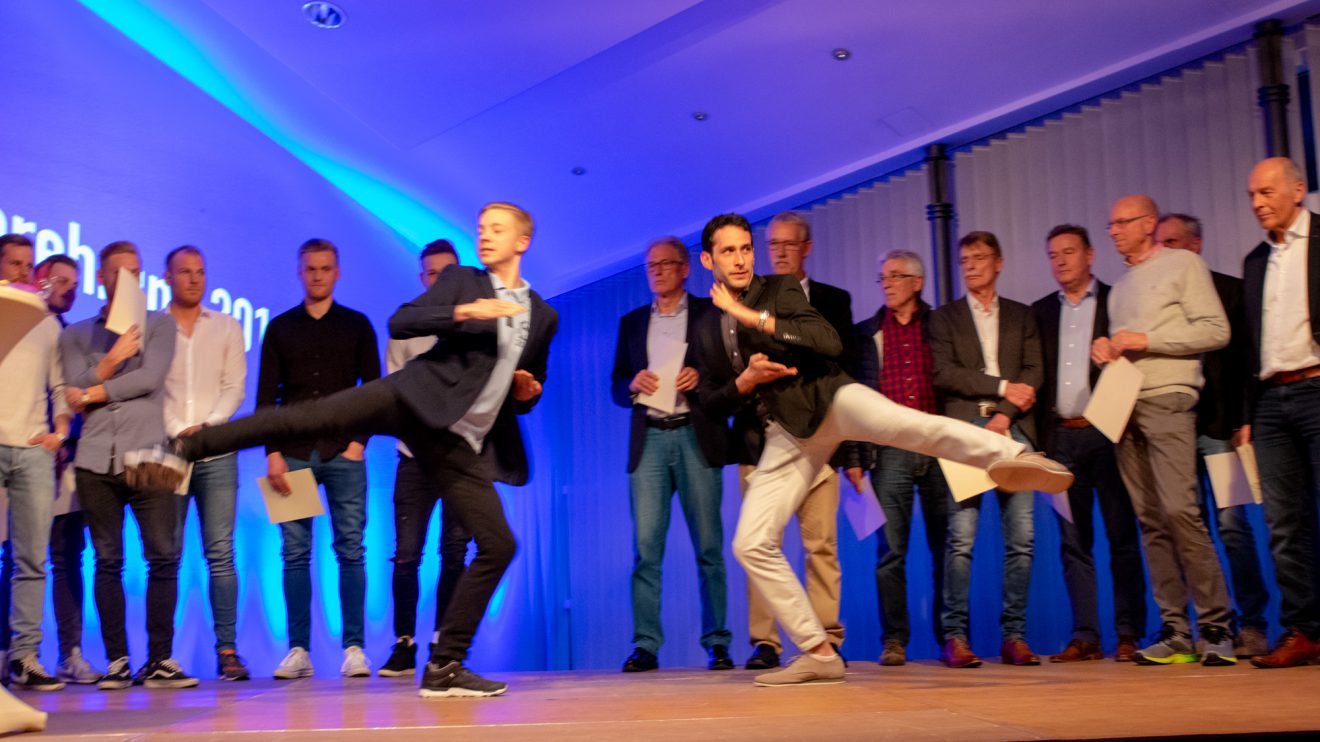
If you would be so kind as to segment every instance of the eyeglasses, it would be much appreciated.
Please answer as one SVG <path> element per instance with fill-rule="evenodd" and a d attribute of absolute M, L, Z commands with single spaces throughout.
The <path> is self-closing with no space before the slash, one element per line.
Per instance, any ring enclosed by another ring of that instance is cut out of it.
<path fill-rule="evenodd" d="M 909 279 L 919 277 L 915 274 L 894 273 L 892 274 L 882 274 L 877 278 L 876 283 L 881 285 L 906 279 Z"/>
<path fill-rule="evenodd" d="M 771 240 L 769 243 L 769 249 L 772 251 L 784 252 L 800 250 L 804 241 L 800 240 Z"/>
<path fill-rule="evenodd" d="M 675 269 L 679 266 L 684 265 L 683 261 L 668 259 L 653 261 L 645 263 L 646 270 L 650 272 L 666 271 Z"/>
<path fill-rule="evenodd" d="M 1115 219 L 1108 222 L 1107 226 L 1111 229 L 1117 226 L 1125 226 L 1138 220 L 1153 216 L 1150 214 L 1141 215 L 1119 219 Z"/>

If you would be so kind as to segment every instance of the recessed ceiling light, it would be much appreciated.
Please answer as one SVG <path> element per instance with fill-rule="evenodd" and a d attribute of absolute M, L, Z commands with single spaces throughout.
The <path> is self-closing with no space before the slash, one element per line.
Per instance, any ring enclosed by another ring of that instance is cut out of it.
<path fill-rule="evenodd" d="M 307 2 L 301 7 L 308 21 L 319 28 L 328 29 L 336 29 L 343 25 L 345 19 L 345 15 L 341 8 L 333 3 L 320 0 Z"/>
<path fill-rule="evenodd" d="M 697 111 L 692 114 L 693 119 L 699 122 L 705 122 L 708 118 L 708 114 L 703 111 Z"/>
<path fill-rule="evenodd" d="M 572 168 L 571 173 L 577 176 L 585 175 L 586 169 L 580 166 Z"/>
<path fill-rule="evenodd" d="M 834 49 L 831 53 L 834 59 L 838 61 L 846 61 L 850 59 L 852 55 L 851 51 L 846 48 L 840 47 Z"/>

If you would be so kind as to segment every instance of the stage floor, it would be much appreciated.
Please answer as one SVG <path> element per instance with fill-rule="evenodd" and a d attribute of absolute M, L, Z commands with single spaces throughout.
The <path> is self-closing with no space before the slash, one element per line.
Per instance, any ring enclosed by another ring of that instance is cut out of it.
<path fill-rule="evenodd" d="M 601 671 L 493 674 L 511 685 L 505 696 L 488 699 L 421 700 L 414 681 L 377 678 L 356 680 L 316 679 L 282 682 L 264 679 L 235 685 L 205 680 L 197 690 L 104 692 L 82 686 L 52 694 L 24 693 L 19 697 L 52 715 L 47 732 L 33 740 L 249 740 L 278 731 L 281 739 L 338 740 L 370 731 L 372 739 L 403 740 L 533 739 L 544 740 L 705 740 L 709 739 L 804 740 L 1000 740 L 1116 738 L 1144 736 L 1253 734 L 1320 731 L 1320 666 L 1266 672 L 1248 667 L 1206 668 L 1196 665 L 1141 667 L 1109 661 L 1019 669 L 990 662 L 978 669 L 954 671 L 928 661 L 885 669 L 872 662 L 854 662 L 843 685 L 782 688 L 755 688 L 749 671 L 712 672 L 680 669 L 635 675 Z"/>

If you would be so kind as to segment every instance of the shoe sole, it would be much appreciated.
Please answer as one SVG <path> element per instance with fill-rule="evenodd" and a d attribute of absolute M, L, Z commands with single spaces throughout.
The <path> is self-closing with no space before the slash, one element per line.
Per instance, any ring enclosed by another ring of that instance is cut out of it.
<path fill-rule="evenodd" d="M 341 676 L 345 678 L 357 678 L 368 677 L 372 676 L 370 670 L 361 670 L 357 671 L 341 671 Z"/>
<path fill-rule="evenodd" d="M 381 677 L 388 677 L 392 678 L 401 677 L 406 677 L 415 675 L 416 671 L 415 667 L 404 670 L 393 670 L 383 668 L 377 671 L 377 675 Z"/>
<path fill-rule="evenodd" d="M 37 692 L 52 692 L 64 690 L 65 686 L 63 683 L 53 684 L 27 684 L 10 681 L 9 688 L 16 690 L 32 691 Z"/>
<path fill-rule="evenodd" d="M 130 688 L 132 684 L 132 680 L 112 681 L 103 681 L 98 682 L 97 686 L 99 690 L 105 691 L 122 690 Z"/>
<path fill-rule="evenodd" d="M 198 679 L 194 678 L 174 680 L 153 680 L 149 679 L 144 681 L 143 686 L 149 689 L 182 689 L 195 687 L 199 685 Z"/>
<path fill-rule="evenodd" d="M 312 677 L 315 672 L 311 669 L 306 670 L 288 671 L 274 671 L 273 678 L 280 680 L 291 680 Z"/>
<path fill-rule="evenodd" d="M 822 678 L 796 682 L 777 683 L 754 680 L 754 685 L 758 687 L 794 687 L 808 685 L 824 685 L 841 684 L 845 682 L 845 678 Z"/>
<path fill-rule="evenodd" d="M 491 697 L 501 695 L 506 692 L 507 686 L 491 691 L 481 691 L 459 688 L 452 688 L 440 690 L 436 690 L 421 688 L 418 693 L 419 697 L 428 699 L 447 698 L 478 698 Z"/>
<path fill-rule="evenodd" d="M 1165 665 L 1195 663 L 1200 661 L 1200 656 L 1194 653 L 1179 653 L 1163 658 L 1157 658 L 1147 657 L 1139 652 L 1133 655 L 1132 661 L 1136 664 L 1145 666 L 1156 665 Z"/>
<path fill-rule="evenodd" d="M 100 682 L 101 678 L 100 676 L 91 679 L 70 677 L 65 675 L 57 676 L 64 683 L 78 685 L 93 685 Z"/>
<path fill-rule="evenodd" d="M 979 668 L 984 663 L 980 660 L 979 660 L 965 664 L 959 665 L 944 663 L 949 669 L 964 669 Z"/>
<path fill-rule="evenodd" d="M 1202 656 L 1201 663 L 1204 666 L 1233 666 L 1237 664 L 1237 657 L 1230 655 L 1227 656 L 1216 653 L 1207 653 Z"/>
<path fill-rule="evenodd" d="M 987 473 L 999 489 L 1007 491 L 1023 491 L 1034 490 L 1054 494 L 1065 493 L 1075 480 L 1071 472 L 1057 472 L 1030 461 L 1023 461 L 1014 459 L 995 462 L 987 469 Z"/>

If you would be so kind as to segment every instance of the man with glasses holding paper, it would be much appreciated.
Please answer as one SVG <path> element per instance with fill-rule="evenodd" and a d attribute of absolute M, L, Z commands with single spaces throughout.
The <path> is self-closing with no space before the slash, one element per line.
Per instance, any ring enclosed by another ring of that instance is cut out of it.
<path fill-rule="evenodd" d="M 1200 661 L 1205 665 L 1236 664 L 1230 626 L 1232 614 L 1220 562 L 1200 512 L 1196 477 L 1196 404 L 1203 381 L 1200 354 L 1224 347 L 1229 342 L 1230 326 L 1205 263 L 1190 251 L 1165 249 L 1153 239 L 1158 219 L 1158 207 L 1149 196 L 1133 195 L 1117 199 L 1110 212 L 1109 233 L 1128 270 L 1112 287 L 1108 303 L 1111 334 L 1094 339 L 1091 360 L 1103 366 L 1126 356 L 1142 377 L 1134 408 L 1117 447 L 1118 464 L 1139 521 L 1153 594 L 1163 622 L 1157 638 L 1132 656 L 1137 664 L 1170 664 Z M 1189 598 L 1195 606 L 1203 646 L 1199 652 L 1193 643 L 1187 609 Z"/>
<path fill-rule="evenodd" d="M 634 558 L 631 582 L 634 650 L 622 666 L 625 673 L 658 669 L 657 652 L 663 641 L 660 613 L 661 571 L 673 497 L 676 491 L 697 559 L 702 619 L 701 645 L 707 650 L 710 670 L 734 669 L 728 649 L 732 637 L 726 625 L 727 597 L 721 513 L 722 472 L 727 450 L 727 425 L 709 418 L 694 400 L 699 376 L 688 345 L 689 329 L 712 309 L 711 300 L 689 296 L 684 286 L 690 270 L 688 249 L 675 236 L 655 240 L 646 251 L 645 267 L 653 302 L 629 312 L 620 321 L 611 388 L 614 403 L 631 409 L 628 473 L 634 532 Z"/>

